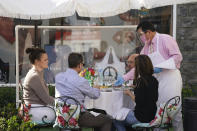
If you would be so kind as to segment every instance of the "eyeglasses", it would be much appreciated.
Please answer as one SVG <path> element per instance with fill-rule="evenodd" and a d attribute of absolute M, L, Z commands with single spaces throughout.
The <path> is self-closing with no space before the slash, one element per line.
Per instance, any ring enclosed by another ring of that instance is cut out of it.
<path fill-rule="evenodd" d="M 149 31 L 143 31 L 145 32 L 141 31 L 143 32 L 136 32 L 136 33 L 139 37 L 147 33 Z"/>
<path fill-rule="evenodd" d="M 139 34 L 139 36 L 141 36 L 145 34 L 145 32 L 141 32 L 137 34 Z"/>
<path fill-rule="evenodd" d="M 126 61 L 126 64 L 131 64 L 135 62 L 132 61 Z"/>
<path fill-rule="evenodd" d="M 139 41 L 140 45 L 144 45 L 144 44 L 141 39 L 140 37 L 143 35 L 144 35 L 149 31 L 141 32 L 140 33 L 136 31 L 136 37 Z"/>

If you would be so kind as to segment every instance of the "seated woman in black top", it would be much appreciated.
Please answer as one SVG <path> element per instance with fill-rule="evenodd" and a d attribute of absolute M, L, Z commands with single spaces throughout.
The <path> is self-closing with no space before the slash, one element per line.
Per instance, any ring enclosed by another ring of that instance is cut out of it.
<path fill-rule="evenodd" d="M 135 78 L 134 80 L 136 84 L 136 86 L 134 90 L 134 93 L 128 90 L 124 92 L 126 94 L 130 96 L 133 101 L 135 101 L 136 105 L 134 111 L 130 111 L 127 115 L 126 119 L 123 121 L 114 120 L 114 125 L 117 129 L 119 131 L 124 131 L 126 130 L 125 127 L 127 125 L 135 124 L 140 122 L 144 122 L 148 123 L 152 120 L 153 120 L 156 113 L 157 108 L 156 103 L 158 99 L 158 83 L 157 79 L 153 76 L 153 66 L 151 61 L 149 57 L 145 55 L 140 55 L 135 58 Z"/>

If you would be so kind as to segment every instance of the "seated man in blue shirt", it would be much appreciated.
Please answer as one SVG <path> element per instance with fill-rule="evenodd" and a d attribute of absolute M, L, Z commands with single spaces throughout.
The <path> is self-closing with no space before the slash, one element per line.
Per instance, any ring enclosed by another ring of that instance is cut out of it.
<path fill-rule="evenodd" d="M 97 99 L 100 95 L 100 93 L 99 86 L 90 87 L 88 80 L 82 77 L 80 77 L 78 73 L 81 72 L 81 71 L 83 67 L 83 58 L 81 54 L 75 53 L 71 53 L 68 58 L 68 64 L 69 68 L 64 72 L 58 74 L 55 79 L 56 92 L 55 96 L 58 97 L 65 96 L 69 96 L 74 98 L 79 101 L 81 105 L 84 105 L 84 100 L 86 96 L 91 97 L 89 98 Z M 90 113 L 87 111 L 83 111 L 80 115 L 79 121 L 79 125 L 82 127 L 93 127 L 95 131 L 110 131 L 111 129 L 112 120 L 107 116 L 103 114 L 99 114 L 98 116 L 95 116 Z"/>

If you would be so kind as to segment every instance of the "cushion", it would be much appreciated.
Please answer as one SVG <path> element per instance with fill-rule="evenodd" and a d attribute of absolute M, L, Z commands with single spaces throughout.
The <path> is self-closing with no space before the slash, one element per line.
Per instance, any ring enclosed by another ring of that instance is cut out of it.
<path fill-rule="evenodd" d="M 168 116 L 169 116 L 172 120 L 177 113 L 178 113 L 181 108 L 181 104 L 176 105 L 178 104 L 168 104 L 167 111 Z"/>
<path fill-rule="evenodd" d="M 78 122 L 80 111 L 81 113 L 81 109 L 80 105 L 68 104 L 65 103 L 60 101 L 56 101 L 56 105 L 55 108 L 56 112 L 56 116 L 55 125 L 54 123 L 53 127 L 59 126 L 57 127 L 70 129 L 75 128 L 79 128 Z"/>
<path fill-rule="evenodd" d="M 160 104 L 160 105 L 157 109 L 157 111 L 155 117 L 149 124 L 152 126 L 154 126 L 162 124 L 166 124 L 170 123 L 170 122 L 177 113 L 178 111 L 181 107 L 180 105 L 174 104 L 170 104 L 170 102 L 164 110 L 165 103 L 162 104 Z M 161 119 L 163 118 L 163 120 Z M 162 120 L 162 123 L 161 121 Z"/>
<path fill-rule="evenodd" d="M 139 123 L 132 125 L 132 129 L 133 127 L 134 129 L 140 127 L 151 127 L 149 123 Z"/>
<path fill-rule="evenodd" d="M 21 106 L 19 110 L 19 115 L 24 121 L 25 122 L 30 122 L 36 125 L 44 126 L 49 125 L 53 123 L 54 123 L 55 116 L 54 112 L 55 114 L 53 107 L 41 105 L 40 107 L 40 105 L 32 104 L 21 104 Z M 46 116 L 48 117 L 45 117 Z"/>
<path fill-rule="evenodd" d="M 160 104 L 160 105 L 157 109 L 157 111 L 155 117 L 149 124 L 152 126 L 160 125 L 161 124 L 161 120 L 162 120 L 162 124 L 167 123 L 171 122 L 170 121 L 169 117 L 167 115 L 166 110 L 164 111 L 165 102 L 164 104 Z M 163 121 L 162 119 L 163 116 Z"/>
<path fill-rule="evenodd" d="M 27 104 L 21 104 L 21 107 L 19 109 L 19 116 L 25 121 L 23 122 L 27 122 L 31 120 L 30 117 L 31 119 L 31 115 L 29 115 L 29 111 L 31 107 L 31 104 L 25 105 Z"/>

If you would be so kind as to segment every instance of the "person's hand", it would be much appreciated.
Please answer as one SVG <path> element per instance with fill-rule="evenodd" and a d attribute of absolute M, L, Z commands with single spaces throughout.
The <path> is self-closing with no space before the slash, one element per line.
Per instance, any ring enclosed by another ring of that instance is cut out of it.
<path fill-rule="evenodd" d="M 129 90 L 124 90 L 124 94 L 128 95 L 129 97 L 131 95 L 131 91 L 128 89 Z"/>
<path fill-rule="evenodd" d="M 155 67 L 154 69 L 154 73 L 158 73 L 162 72 L 162 68 L 159 68 Z"/>
<path fill-rule="evenodd" d="M 124 80 L 122 76 L 118 75 L 117 79 L 114 85 L 115 86 L 121 86 L 124 82 Z"/>
<path fill-rule="evenodd" d="M 135 101 L 135 95 L 133 94 L 134 93 L 129 90 L 124 90 L 124 94 L 125 94 L 131 97 L 132 100 Z"/>

